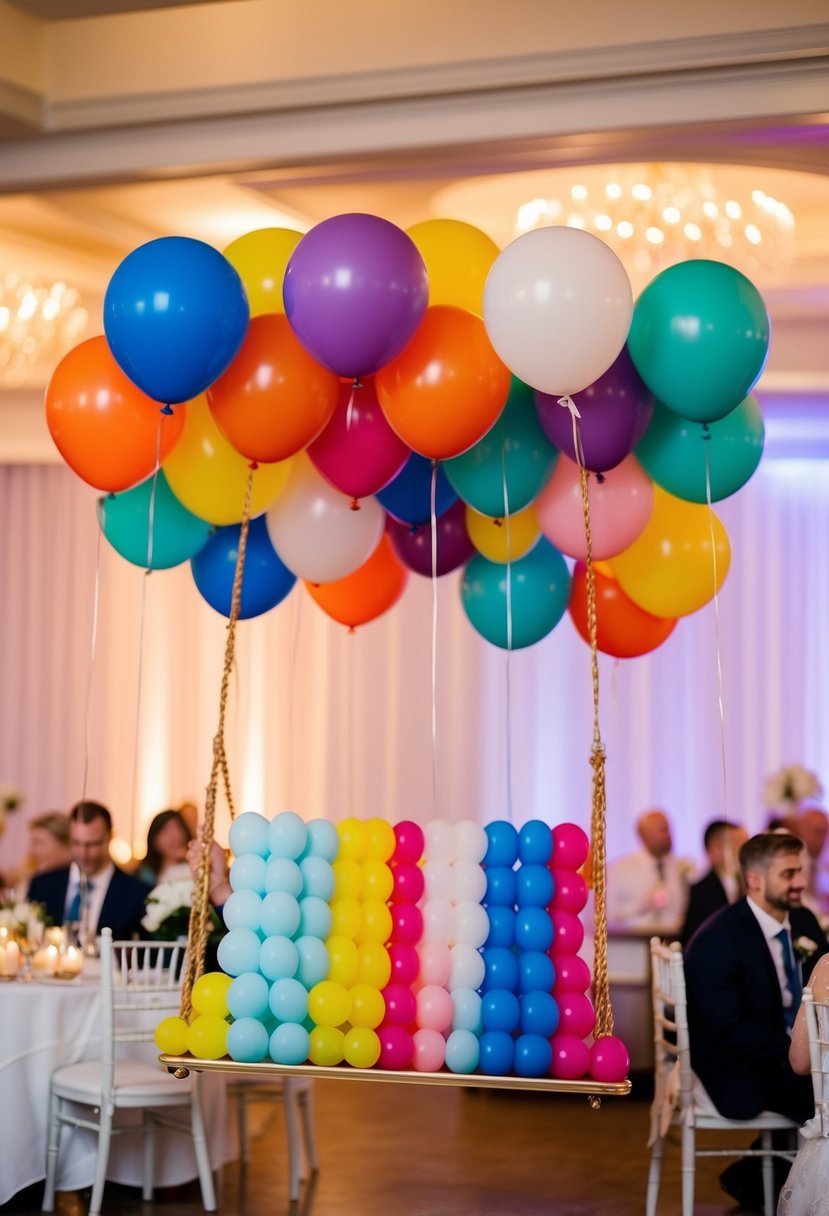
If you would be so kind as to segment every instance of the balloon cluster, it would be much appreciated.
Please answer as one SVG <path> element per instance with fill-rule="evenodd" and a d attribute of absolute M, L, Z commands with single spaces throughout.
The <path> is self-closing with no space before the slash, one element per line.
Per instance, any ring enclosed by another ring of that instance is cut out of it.
<path fill-rule="evenodd" d="M 167 236 L 136 248 L 114 271 L 104 299 L 104 335 L 79 344 L 57 367 L 47 391 L 47 421 L 62 456 L 82 478 L 106 493 L 98 507 L 99 524 L 114 548 L 136 565 L 159 570 L 190 560 L 197 589 L 216 610 L 228 615 L 250 467 L 252 525 L 240 600 L 243 618 L 269 611 L 287 595 L 298 578 L 327 615 L 351 628 L 376 618 L 398 601 L 410 573 L 441 576 L 462 566 L 461 599 L 475 630 L 498 647 L 527 647 L 552 631 L 568 607 L 578 630 L 588 634 L 584 570 L 571 572 L 562 555 L 583 563 L 586 547 L 579 461 L 587 470 L 593 558 L 605 562 L 597 586 L 598 646 L 613 655 L 641 655 L 663 642 L 678 620 L 709 601 L 729 570 L 729 538 L 708 505 L 737 491 L 754 472 L 763 450 L 763 422 L 751 392 L 766 359 L 770 326 L 762 300 L 748 279 L 721 262 L 694 260 L 664 270 L 633 304 L 629 281 L 616 255 L 602 241 L 583 231 L 555 225 L 524 234 L 501 251 L 484 233 L 460 221 L 435 218 L 404 231 L 380 217 L 357 213 L 331 217 L 302 235 L 282 229 L 254 230 L 221 252 L 197 240 Z"/>
<path fill-rule="evenodd" d="M 588 891 L 580 870 L 587 857 L 587 837 L 577 825 L 530 821 L 519 830 L 500 819 L 483 827 L 471 821 L 390 824 L 381 819 L 308 822 L 285 811 L 272 820 L 247 812 L 234 819 L 230 840 L 235 857 L 229 874 L 233 891 L 222 910 L 227 931 L 217 951 L 222 972 L 203 975 L 192 988 L 193 1021 L 170 1018 L 159 1024 L 156 1040 L 162 1050 L 214 1059 L 227 1054 L 236 1061 L 370 1068 L 501 1075 L 622 1080 L 628 1067 L 623 1044 L 607 1035 L 588 1047 L 594 1027 L 587 966 L 577 954 L 584 936 L 580 916 Z"/>

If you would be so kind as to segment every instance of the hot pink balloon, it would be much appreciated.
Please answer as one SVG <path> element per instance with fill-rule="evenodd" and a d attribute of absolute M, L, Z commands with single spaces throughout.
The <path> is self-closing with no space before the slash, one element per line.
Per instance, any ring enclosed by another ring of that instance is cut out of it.
<path fill-rule="evenodd" d="M 409 986 L 397 983 L 390 983 L 382 991 L 386 1008 L 385 1023 L 390 1026 L 411 1026 L 415 1021 L 417 1010 L 416 1000 L 414 994 Z"/>
<path fill-rule="evenodd" d="M 570 991 L 584 993 L 590 985 L 591 979 L 590 972 L 587 964 L 580 956 L 554 953 L 553 958 L 555 969 L 555 980 L 554 989 L 555 993 Z"/>
<path fill-rule="evenodd" d="M 645 528 L 653 509 L 653 490 L 651 482 L 634 456 L 628 456 L 620 465 L 604 474 L 588 474 L 588 494 L 592 540 L 592 555 L 595 560 L 609 559 L 627 549 Z M 586 540 L 579 467 L 562 455 L 557 462 L 549 480 L 535 501 L 536 516 L 542 532 L 561 552 L 580 560 L 586 560 Z"/>
<path fill-rule="evenodd" d="M 392 970 L 392 979 L 394 983 L 411 986 L 418 977 L 419 969 L 419 959 L 416 948 L 412 945 L 404 943 L 392 943 L 388 949 Z"/>
<path fill-rule="evenodd" d="M 448 1030 L 451 1025 L 454 1011 L 452 998 L 449 993 L 444 987 L 429 983 L 418 991 L 416 1001 L 418 1026 L 441 1032 Z"/>
<path fill-rule="evenodd" d="M 412 1063 L 414 1055 L 414 1047 L 412 1035 L 400 1026 L 383 1024 L 377 1031 L 380 1042 L 380 1053 L 378 1064 L 380 1068 L 395 1071 L 407 1069 Z"/>
<path fill-rule="evenodd" d="M 341 385 L 337 407 L 327 426 L 307 450 L 312 463 L 332 485 L 343 493 L 359 499 L 373 494 L 387 485 L 398 475 L 412 450 L 399 438 L 388 423 L 377 399 L 373 376 L 356 388 L 349 384 Z"/>
<path fill-rule="evenodd" d="M 550 861 L 551 867 L 573 870 L 577 870 L 583 865 L 587 858 L 589 849 L 589 840 L 587 835 L 581 827 L 572 823 L 562 823 L 554 827 L 552 832 L 553 842 L 553 849 Z"/>
<path fill-rule="evenodd" d="M 560 1015 L 559 1026 L 561 1033 L 570 1034 L 577 1038 L 584 1039 L 592 1033 L 595 1023 L 595 1012 L 591 1001 L 585 994 L 576 992 L 564 992 L 556 995 Z"/>
<path fill-rule="evenodd" d="M 391 905 L 392 925 L 391 941 L 413 945 L 417 945 L 423 934 L 423 916 L 420 908 L 413 904 L 400 903 Z"/>
<path fill-rule="evenodd" d="M 570 912 L 555 910 L 551 916 L 554 934 L 552 948 L 553 955 L 560 953 L 571 955 L 577 954 L 583 942 L 584 936 L 584 929 L 579 917 Z"/>
<path fill-rule="evenodd" d="M 627 1077 L 630 1066 L 630 1058 L 625 1044 L 614 1035 L 604 1035 L 595 1041 L 590 1050 L 590 1074 L 594 1080 L 605 1082 L 619 1082 Z"/>
<path fill-rule="evenodd" d="M 401 821 L 394 826 L 396 845 L 392 860 L 398 862 L 415 863 L 419 861 L 422 855 L 424 846 L 424 834 L 422 828 L 416 823 L 412 821 Z"/>
<path fill-rule="evenodd" d="M 413 1066 L 416 1071 L 425 1072 L 438 1072 L 444 1064 L 446 1043 L 442 1034 L 437 1030 L 429 1028 L 420 1028 L 413 1036 L 414 1057 Z"/>
<path fill-rule="evenodd" d="M 393 885 L 393 898 L 396 902 L 412 904 L 420 900 L 424 892 L 424 877 L 422 868 L 413 863 L 392 863 Z"/>
<path fill-rule="evenodd" d="M 558 1033 L 551 1040 L 553 1055 L 551 1067 L 551 1073 L 554 1078 L 565 1080 L 576 1080 L 586 1075 L 590 1064 L 590 1051 L 586 1044 L 579 1038 L 569 1033 Z"/>
<path fill-rule="evenodd" d="M 581 875 L 571 870 L 550 867 L 555 885 L 551 908 L 556 911 L 561 910 L 577 914 L 582 911 L 587 902 L 588 896 L 587 884 Z"/>

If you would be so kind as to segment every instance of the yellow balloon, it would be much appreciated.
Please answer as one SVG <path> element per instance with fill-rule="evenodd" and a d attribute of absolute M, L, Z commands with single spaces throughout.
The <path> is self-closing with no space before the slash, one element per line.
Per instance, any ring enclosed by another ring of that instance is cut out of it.
<path fill-rule="evenodd" d="M 336 1027 L 348 1021 L 351 1010 L 351 998 L 345 986 L 330 980 L 324 980 L 312 987 L 308 996 L 308 1012 L 313 1022 L 320 1026 Z"/>
<path fill-rule="evenodd" d="M 680 500 L 654 484 L 653 513 L 644 530 L 630 547 L 610 561 L 613 575 L 629 598 L 646 611 L 658 617 L 679 617 L 693 613 L 710 601 L 722 585 L 730 566 L 730 542 L 723 524 L 708 506 Z M 716 560 L 712 548 L 712 529 L 715 544 Z"/>
<path fill-rule="evenodd" d="M 201 975 L 194 983 L 191 995 L 191 1003 L 197 1013 L 215 1015 L 221 1018 L 226 1018 L 229 1013 L 227 1001 L 227 993 L 232 982 L 232 977 L 222 972 L 209 972 Z"/>
<path fill-rule="evenodd" d="M 218 1059 L 226 1054 L 227 1038 L 229 1027 L 227 1022 L 216 1015 L 208 1014 L 202 1014 L 196 1018 L 188 1028 L 187 1043 L 188 1049 L 193 1056 L 204 1059 Z"/>
<path fill-rule="evenodd" d="M 372 942 L 382 944 L 390 940 L 392 929 L 392 920 L 391 913 L 386 904 L 378 899 L 368 899 L 363 901 L 362 908 L 362 921 L 357 936 L 357 941 L 361 943 Z"/>
<path fill-rule="evenodd" d="M 272 313 L 284 313 L 283 290 L 283 280 L 288 262 L 303 234 L 293 230 L 281 228 L 264 228 L 247 233 L 230 243 L 224 251 L 224 255 L 237 271 L 241 277 L 249 303 L 251 317 Z"/>
<path fill-rule="evenodd" d="M 393 826 L 386 820 L 379 818 L 370 818 L 365 822 L 366 834 L 366 846 L 365 853 L 367 858 L 384 862 L 388 861 L 394 852 L 396 845 L 396 840 Z"/>
<path fill-rule="evenodd" d="M 328 978 L 349 987 L 353 984 L 357 976 L 359 961 L 358 949 L 354 941 L 349 937 L 341 935 L 331 935 L 325 943 L 328 951 L 330 964 Z"/>
<path fill-rule="evenodd" d="M 492 562 L 503 563 L 517 560 L 529 552 L 539 539 L 540 531 L 534 508 L 532 504 L 506 519 L 497 519 L 483 515 L 467 505 L 465 514 L 467 531 L 476 550 Z"/>
<path fill-rule="evenodd" d="M 350 857 L 340 857 L 331 864 L 334 876 L 334 886 L 333 899 L 337 900 L 345 898 L 359 899 L 363 886 L 363 869 L 361 865 Z"/>
<path fill-rule="evenodd" d="M 189 1026 L 183 1018 L 170 1016 L 164 1019 L 157 1026 L 155 1032 L 155 1044 L 161 1052 L 176 1055 L 182 1054 L 187 1050 Z"/>
<path fill-rule="evenodd" d="M 429 287 L 429 305 L 453 305 L 482 317 L 484 287 L 488 273 L 500 250 L 494 241 L 479 229 L 465 222 L 451 219 L 433 219 L 418 223 L 407 229 L 407 233 L 419 250 L 427 268 Z"/>
<path fill-rule="evenodd" d="M 206 400 L 203 396 L 189 402 L 182 436 L 161 467 L 176 498 L 194 514 L 215 525 L 226 525 L 239 522 L 243 518 L 245 495 L 250 461 L 235 450 L 221 434 L 211 416 Z M 251 516 L 260 515 L 277 498 L 287 482 L 291 460 L 269 464 L 259 464 L 253 476 Z"/>
<path fill-rule="evenodd" d="M 322 1066 L 335 1066 L 343 1061 L 345 1036 L 339 1028 L 331 1026 L 316 1026 L 309 1032 L 309 1060 L 314 1064 Z"/>
<path fill-rule="evenodd" d="M 352 897 L 346 897 L 335 901 L 331 906 L 332 920 L 332 935 L 356 939 L 362 923 L 362 910 L 359 901 Z"/>
<path fill-rule="evenodd" d="M 364 984 L 368 984 L 379 989 L 385 988 L 391 977 L 391 963 L 388 951 L 383 944 L 375 941 L 364 941 L 358 945 L 358 959 L 357 982 Z"/>
<path fill-rule="evenodd" d="M 374 1029 L 382 1022 L 385 1015 L 385 1001 L 381 993 L 376 987 L 366 984 L 356 984 L 350 991 L 352 1006 L 350 1018 L 352 1026 Z"/>
<path fill-rule="evenodd" d="M 385 862 L 368 858 L 362 867 L 363 889 L 363 899 L 369 899 L 378 900 L 384 903 L 390 898 L 393 890 L 393 877 L 391 869 Z"/>
<path fill-rule="evenodd" d="M 379 1059 L 381 1047 L 379 1038 L 374 1030 L 366 1027 L 352 1027 L 345 1036 L 344 1047 L 345 1061 L 354 1068 L 371 1068 Z"/>
<path fill-rule="evenodd" d="M 348 817 L 340 822 L 337 826 L 340 842 L 340 857 L 346 857 L 356 861 L 364 857 L 367 840 L 366 824 L 354 817 Z"/>

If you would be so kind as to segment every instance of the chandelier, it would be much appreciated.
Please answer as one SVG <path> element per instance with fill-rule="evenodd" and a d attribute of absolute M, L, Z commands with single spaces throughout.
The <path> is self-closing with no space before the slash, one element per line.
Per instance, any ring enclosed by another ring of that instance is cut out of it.
<path fill-rule="evenodd" d="M 88 315 L 77 290 L 60 281 L 48 282 L 10 272 L 0 278 L 0 383 L 7 388 L 16 388 L 22 385 L 45 382 L 62 356 L 81 339 L 88 323 Z"/>
<path fill-rule="evenodd" d="M 736 188 L 733 179 L 724 191 L 709 165 L 658 163 L 575 171 L 551 196 L 531 198 L 517 208 L 515 235 L 549 224 L 561 224 L 589 231 L 603 240 L 618 254 L 632 278 L 648 280 L 668 265 L 694 258 L 708 258 L 727 262 L 750 276 L 761 268 L 781 269 L 792 258 L 795 224 L 790 208 L 755 184 L 756 172 L 751 172 L 751 182 Z"/>

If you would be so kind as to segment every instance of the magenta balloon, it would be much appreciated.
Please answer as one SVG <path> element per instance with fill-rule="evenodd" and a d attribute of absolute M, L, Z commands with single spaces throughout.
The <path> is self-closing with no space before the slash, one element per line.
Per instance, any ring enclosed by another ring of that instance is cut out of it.
<path fill-rule="evenodd" d="M 316 359 L 337 374 L 351 378 L 373 374 L 406 347 L 429 304 L 426 266 L 415 244 L 401 228 L 379 217 L 358 213 L 335 216 L 313 227 L 299 242 L 288 263 L 283 284 L 283 297 L 288 321 L 302 344 Z"/>
<path fill-rule="evenodd" d="M 388 485 L 402 469 L 412 450 L 399 438 L 388 423 L 377 399 L 373 378 L 368 378 L 356 389 L 350 384 L 342 384 L 336 410 L 327 426 L 307 450 L 312 463 L 332 485 L 343 493 L 358 498 L 369 496 Z"/>
<path fill-rule="evenodd" d="M 596 472 L 602 472 L 615 467 L 628 455 L 644 434 L 653 414 L 654 397 L 639 375 L 625 346 L 609 369 L 589 387 L 572 395 L 581 416 L 578 423 L 586 468 Z M 548 439 L 571 460 L 576 461 L 573 439 L 573 427 L 569 410 L 558 404 L 559 398 L 536 390 L 535 403 L 540 424 Z"/>
<path fill-rule="evenodd" d="M 459 567 L 476 552 L 466 530 L 465 516 L 466 508 L 462 500 L 458 500 L 436 519 L 437 548 L 436 575 L 441 576 Z M 387 530 L 396 554 L 409 569 L 425 577 L 432 577 L 432 534 L 431 521 L 415 526 L 403 523 L 389 517 L 387 523 Z"/>

